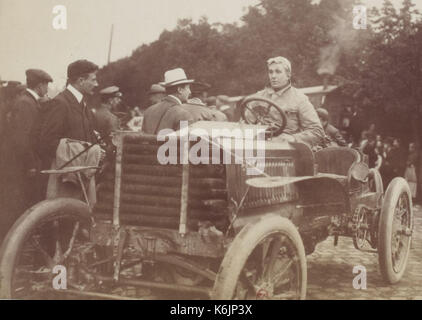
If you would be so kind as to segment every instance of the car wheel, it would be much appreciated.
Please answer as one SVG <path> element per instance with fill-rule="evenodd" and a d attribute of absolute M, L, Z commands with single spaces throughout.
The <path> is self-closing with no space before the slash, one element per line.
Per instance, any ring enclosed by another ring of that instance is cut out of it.
<path fill-rule="evenodd" d="M 290 220 L 277 216 L 262 217 L 257 223 L 251 223 L 245 226 L 234 239 L 225 255 L 216 278 L 212 294 L 212 299 L 305 299 L 306 294 L 307 272 L 305 251 L 301 237 L 295 226 Z"/>
<path fill-rule="evenodd" d="M 380 269 L 382 275 L 385 280 L 391 284 L 397 283 L 403 275 L 407 265 L 410 248 L 413 223 L 413 214 L 411 193 L 407 182 L 402 178 L 399 177 L 392 180 L 387 189 L 383 203 L 380 217 L 378 233 L 378 253 Z"/>
<path fill-rule="evenodd" d="M 8 299 L 44 299 L 48 296 L 53 298 L 57 295 L 54 291 L 53 279 L 59 272 L 56 266 L 66 266 L 68 277 L 71 272 L 69 261 L 73 258 L 73 253 L 77 247 L 85 245 L 89 239 L 88 229 L 90 225 L 88 205 L 78 200 L 70 199 L 57 199 L 44 201 L 27 210 L 15 223 L 7 235 L 2 246 L 0 260 L 0 297 Z"/>

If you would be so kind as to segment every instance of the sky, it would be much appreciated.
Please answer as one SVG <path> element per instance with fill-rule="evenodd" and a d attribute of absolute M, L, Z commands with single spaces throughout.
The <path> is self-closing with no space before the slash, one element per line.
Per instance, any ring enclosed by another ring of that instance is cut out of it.
<path fill-rule="evenodd" d="M 57 84 L 62 85 L 66 80 L 66 69 L 68 64 L 78 59 L 84 58 L 92 61 L 103 67 L 107 60 L 111 26 L 114 23 L 114 27 L 111 56 L 111 61 L 131 55 L 132 51 L 144 43 L 149 43 L 157 39 L 164 29 L 172 30 L 180 18 L 191 18 L 197 21 L 201 16 L 206 15 L 210 23 L 217 22 L 229 23 L 237 21 L 245 13 L 248 6 L 258 4 L 258 0 L 0 0 L 0 37 L 1 41 L 0 54 L 0 77 L 4 80 L 16 80 L 24 82 L 25 78 L 24 71 L 29 68 L 40 68 L 50 73 Z M 52 23 L 57 14 L 53 14 L 53 8 L 57 5 L 65 5 L 67 13 L 67 30 L 55 30 Z"/>
<path fill-rule="evenodd" d="M 130 55 L 132 51 L 141 45 L 156 40 L 164 29 L 171 30 L 176 26 L 178 18 L 192 18 L 195 22 L 202 16 L 207 16 L 210 23 L 218 22 L 225 23 L 239 22 L 240 17 L 247 12 L 248 6 L 258 4 L 260 0 L 0 0 L 0 79 L 25 81 L 25 70 L 29 68 L 39 68 L 48 72 L 54 79 L 54 87 L 62 87 L 66 80 L 66 70 L 69 63 L 82 58 L 90 60 L 101 66 L 106 65 L 107 59 L 111 27 L 112 23 L 114 27 L 111 57 L 111 62 Z M 58 15 L 53 13 L 53 8 L 58 5 L 65 5 L 67 16 L 67 30 L 57 30 L 53 28 L 53 19 Z M 383 0 L 363 0 L 370 5 L 379 5 Z M 418 7 L 422 7 L 422 0 L 417 0 Z"/>

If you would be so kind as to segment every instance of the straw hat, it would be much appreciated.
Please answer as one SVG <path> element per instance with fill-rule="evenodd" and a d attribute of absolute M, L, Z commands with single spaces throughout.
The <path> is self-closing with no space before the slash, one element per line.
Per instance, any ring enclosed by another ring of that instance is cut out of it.
<path fill-rule="evenodd" d="M 162 84 L 165 88 L 183 84 L 193 83 L 195 81 L 191 79 L 187 79 L 185 72 L 182 68 L 177 68 L 165 72 L 164 78 L 164 82 L 160 83 L 161 86 Z"/>

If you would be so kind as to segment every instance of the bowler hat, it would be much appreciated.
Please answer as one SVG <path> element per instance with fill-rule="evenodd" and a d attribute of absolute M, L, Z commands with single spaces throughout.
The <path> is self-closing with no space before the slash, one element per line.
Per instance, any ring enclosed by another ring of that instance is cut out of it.
<path fill-rule="evenodd" d="M 166 88 L 170 87 L 183 84 L 193 83 L 195 81 L 191 79 L 187 79 L 185 72 L 182 68 L 177 68 L 165 72 L 164 78 L 164 82 L 159 84 L 161 84 Z"/>
<path fill-rule="evenodd" d="M 99 68 L 97 65 L 87 60 L 83 59 L 84 60 L 78 60 L 74 62 L 69 65 L 67 71 L 67 75 L 69 79 L 75 79 L 84 75 L 97 71 Z"/>

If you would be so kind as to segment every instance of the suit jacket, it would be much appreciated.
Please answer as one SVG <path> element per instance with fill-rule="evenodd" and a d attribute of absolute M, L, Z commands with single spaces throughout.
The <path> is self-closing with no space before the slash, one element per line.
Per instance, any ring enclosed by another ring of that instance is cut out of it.
<path fill-rule="evenodd" d="M 180 125 L 180 120 L 189 120 L 190 116 L 188 112 L 180 108 L 180 104 L 177 100 L 170 96 L 168 96 L 156 104 L 150 107 L 145 111 L 144 116 L 143 122 L 142 129 L 145 133 L 152 134 L 158 134 L 159 131 L 163 129 L 169 129 L 178 130 Z"/>
<path fill-rule="evenodd" d="M 29 175 L 29 169 L 41 170 L 41 162 L 37 155 L 36 131 L 39 125 L 39 119 L 41 111 L 41 107 L 38 102 L 29 92 L 25 90 L 15 99 L 11 109 L 10 120 L 5 129 L 5 137 L 0 152 L 0 206 L 2 213 L 0 216 L 0 237 L 8 230 L 19 216 L 29 207 L 43 199 L 41 177 L 39 174 Z"/>
<path fill-rule="evenodd" d="M 189 121 L 193 122 L 200 121 L 227 121 L 227 118 L 225 114 L 217 110 L 214 110 L 209 108 L 204 105 L 189 103 L 185 103 L 187 104 L 182 104 L 180 107 L 184 110 L 185 110 L 189 113 L 190 117 Z"/>
<path fill-rule="evenodd" d="M 7 134 L 8 137 L 9 151 L 14 154 L 14 165 L 21 165 L 22 170 L 26 171 L 33 168 L 39 169 L 40 165 L 39 159 L 37 155 L 37 149 L 36 133 L 40 124 L 40 118 L 41 108 L 39 102 L 29 92 L 25 90 L 16 98 L 11 111 L 11 116 Z"/>
<path fill-rule="evenodd" d="M 39 142 L 40 144 L 40 150 L 48 166 L 55 157 L 56 151 L 60 141 L 63 137 L 93 143 L 98 142 L 94 132 L 95 120 L 91 110 L 83 102 L 79 103 L 74 95 L 67 89 L 66 89 L 49 102 L 48 109 L 43 116 L 42 126 L 41 126 Z"/>
<path fill-rule="evenodd" d="M 274 101 L 282 108 L 286 115 L 287 119 L 286 127 L 283 133 L 291 135 L 299 142 L 303 142 L 311 146 L 319 145 L 324 140 L 324 131 L 315 109 L 309 100 L 307 96 L 294 87 L 289 86 L 284 89 L 277 91 L 271 88 L 266 88 L 263 90 L 258 92 L 257 95 Z M 270 108 L 270 114 L 275 119 L 280 117 L 275 108 Z"/>

